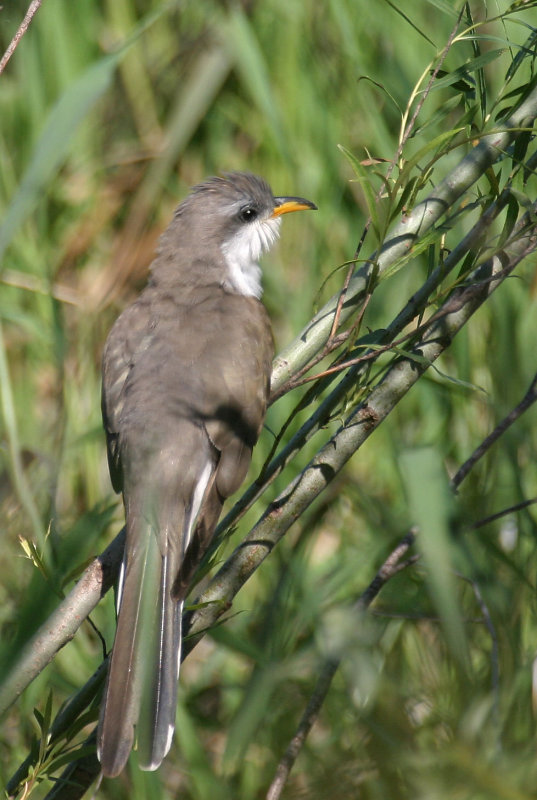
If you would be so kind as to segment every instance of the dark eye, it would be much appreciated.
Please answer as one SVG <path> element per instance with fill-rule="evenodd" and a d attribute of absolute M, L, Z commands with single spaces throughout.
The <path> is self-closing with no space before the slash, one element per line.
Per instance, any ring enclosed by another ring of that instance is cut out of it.
<path fill-rule="evenodd" d="M 256 209 L 252 206 L 248 205 L 241 209 L 239 213 L 239 219 L 243 222 L 252 222 L 258 217 L 258 213 Z"/>

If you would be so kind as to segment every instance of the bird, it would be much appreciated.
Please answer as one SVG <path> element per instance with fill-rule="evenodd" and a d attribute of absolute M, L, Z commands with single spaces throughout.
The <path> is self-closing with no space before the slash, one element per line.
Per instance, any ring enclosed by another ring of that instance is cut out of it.
<path fill-rule="evenodd" d="M 117 624 L 98 725 L 97 752 L 103 777 L 119 776 L 135 745 L 141 770 L 156 770 L 170 749 L 174 733 L 181 648 L 181 622 L 184 601 L 196 569 L 210 544 L 224 501 L 241 486 L 250 465 L 252 450 L 262 429 L 269 396 L 273 341 L 270 319 L 261 299 L 262 285 L 259 259 L 277 240 L 284 213 L 317 208 L 313 202 L 296 196 L 274 196 L 267 181 L 249 172 L 232 172 L 209 178 L 194 187 L 179 206 L 159 242 L 146 287 L 116 320 L 105 343 L 102 364 L 102 409 L 111 482 L 115 492 L 122 493 L 126 523 L 126 544 L 118 583 Z"/>

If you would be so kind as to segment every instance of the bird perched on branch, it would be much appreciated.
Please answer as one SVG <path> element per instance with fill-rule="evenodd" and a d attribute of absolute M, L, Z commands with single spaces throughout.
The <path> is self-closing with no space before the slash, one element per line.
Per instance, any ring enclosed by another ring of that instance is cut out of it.
<path fill-rule="evenodd" d="M 140 767 L 155 770 L 170 749 L 174 731 L 181 644 L 182 606 L 193 574 L 209 544 L 225 499 L 237 490 L 246 476 L 253 448 L 262 428 L 268 399 L 273 343 L 269 318 L 261 301 L 261 272 L 257 260 L 277 239 L 283 213 L 316 207 L 312 202 L 298 197 L 275 197 L 265 180 L 248 173 L 233 173 L 205 181 L 191 190 L 161 238 L 148 285 L 136 301 L 122 313 L 109 334 L 104 350 L 102 407 L 113 489 L 123 493 L 126 518 L 126 545 L 118 592 L 118 622 L 98 728 L 98 754 L 104 776 L 117 776 L 125 766 L 136 736 Z"/>

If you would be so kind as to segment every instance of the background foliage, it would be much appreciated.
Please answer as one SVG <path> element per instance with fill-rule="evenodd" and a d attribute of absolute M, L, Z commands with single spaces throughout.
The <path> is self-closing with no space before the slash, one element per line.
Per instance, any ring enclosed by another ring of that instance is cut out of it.
<path fill-rule="evenodd" d="M 281 246 L 264 261 L 265 296 L 280 348 L 298 333 L 321 302 L 339 288 L 346 270 L 336 269 L 352 258 L 381 180 L 378 174 L 397 151 L 403 114 L 415 87 L 448 40 L 463 4 L 435 0 L 409 0 L 399 12 L 393 3 L 358 0 L 164 3 L 150 0 L 46 0 L 0 81 L 0 254 L 0 378 L 3 419 L 0 446 L 2 660 L 6 669 L 91 556 L 102 549 L 122 523 L 122 510 L 109 485 L 99 407 L 100 353 L 112 321 L 143 284 L 158 236 L 190 184 L 223 169 L 248 169 L 266 176 L 277 193 L 300 194 L 316 201 L 320 213 L 285 220 Z M 175 749 L 157 774 L 140 773 L 134 766 L 119 780 L 105 783 L 98 797 L 263 798 L 328 653 L 343 657 L 323 710 L 292 773 L 287 797 L 442 798 L 534 798 L 537 769 L 532 673 L 537 637 L 535 617 L 535 511 L 530 507 L 472 531 L 473 522 L 537 494 L 536 409 L 530 409 L 473 470 L 456 497 L 445 497 L 441 476 L 452 473 L 524 394 L 536 371 L 535 257 L 529 257 L 472 320 L 434 370 L 430 369 L 281 544 L 236 599 L 232 619 L 206 637 L 184 664 Z M 422 154 L 403 184 L 408 208 L 421 185 L 428 192 L 518 97 L 511 93 L 533 80 L 537 14 L 532 2 L 481 1 L 467 4 L 459 32 L 473 21 L 483 23 L 474 33 L 454 41 L 405 147 L 400 168 L 434 138 L 460 128 L 460 136 Z M 48 719 L 100 664 L 103 644 L 87 622 L 8 713 L 0 730 L 0 777 L 7 781 Z M 416 515 L 433 525 L 442 507 L 454 534 L 451 591 L 465 623 L 460 651 L 439 621 L 438 597 L 422 563 L 388 583 L 369 616 L 347 610 Z M 454 247 L 473 218 L 459 213 L 452 230 L 379 284 L 364 315 L 363 330 L 385 328 L 447 249 Z M 299 396 L 295 391 L 273 405 L 253 461 L 256 475 Z M 466 200 L 470 206 L 495 193 L 516 162 L 515 158 L 489 172 Z M 25 4 L 12 2 L 0 11 L 2 51 L 22 18 Z M 264 496 L 265 503 L 305 464 L 320 444 L 318 434 Z M 382 241 L 390 204 L 381 202 L 365 243 L 364 258 Z M 111 596 L 91 616 L 108 645 L 114 640 Z M 30 795 L 44 798 L 61 763 L 38 769 Z M 518 201 L 536 197 L 532 158 L 517 180 Z M 264 507 L 258 503 L 218 555 L 223 558 Z M 26 557 L 18 537 L 37 544 L 42 570 Z M 339 144 L 361 161 L 359 181 Z M 289 436 L 312 409 L 297 415 L 285 436 Z"/>

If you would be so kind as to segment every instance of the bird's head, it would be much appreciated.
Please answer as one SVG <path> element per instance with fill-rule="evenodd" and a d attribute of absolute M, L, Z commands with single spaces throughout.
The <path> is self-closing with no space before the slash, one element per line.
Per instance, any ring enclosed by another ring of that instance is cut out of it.
<path fill-rule="evenodd" d="M 213 177 L 194 187 L 186 199 L 179 205 L 172 224 L 169 229 L 177 243 L 189 241 L 191 254 L 202 261 L 204 257 L 211 256 L 224 264 L 224 274 L 221 281 L 225 288 L 233 292 L 250 296 L 261 297 L 261 274 L 258 262 L 261 255 L 268 250 L 278 237 L 282 215 L 289 212 L 316 208 L 315 204 L 301 197 L 287 196 L 274 196 L 270 187 L 264 179 L 247 172 L 232 172 L 220 177 Z M 165 234 L 163 244 L 167 244 Z"/>

